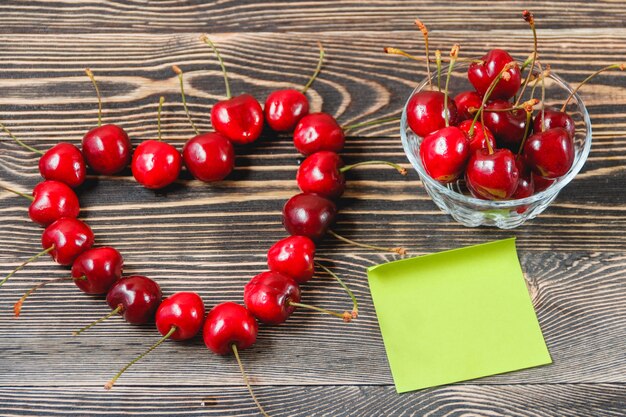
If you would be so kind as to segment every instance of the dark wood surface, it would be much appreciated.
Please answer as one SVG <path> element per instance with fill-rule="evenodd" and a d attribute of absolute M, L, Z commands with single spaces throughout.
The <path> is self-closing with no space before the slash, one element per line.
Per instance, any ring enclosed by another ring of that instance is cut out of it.
<path fill-rule="evenodd" d="M 105 102 L 105 121 L 120 123 L 136 143 L 156 136 L 155 109 L 159 94 L 167 97 L 163 121 L 165 138 L 179 147 L 192 135 L 180 104 L 177 81 L 169 66 L 176 63 L 185 70 L 189 104 L 200 130 L 210 130 L 210 105 L 223 96 L 223 81 L 213 56 L 197 38 L 206 31 L 219 46 L 229 68 L 234 92 L 251 92 L 261 100 L 273 89 L 305 82 L 317 60 L 316 40 L 322 40 L 328 52 L 327 64 L 309 95 L 315 109 L 330 112 L 343 124 L 398 114 L 412 88 L 425 74 L 425 66 L 381 53 L 384 46 L 398 46 L 419 54 L 422 39 L 411 23 L 418 16 L 431 28 L 432 46 L 446 51 L 458 41 L 465 56 L 478 56 L 491 47 L 504 47 L 521 59 L 530 53 L 531 34 L 519 16 L 524 6 L 536 11 L 543 60 L 573 84 L 604 64 L 626 60 L 625 4 L 621 2 L 271 2 L 131 1 L 42 1 L 0 3 L 0 118 L 22 139 L 42 150 L 61 140 L 79 143 L 84 132 L 95 125 L 96 111 L 91 85 L 81 71 L 89 65 L 97 74 Z M 402 395 L 395 394 L 367 284 L 365 268 L 396 257 L 347 246 L 327 238 L 318 246 L 318 258 L 341 274 L 359 297 L 361 316 L 350 325 L 300 310 L 283 326 L 261 328 L 257 345 L 241 354 L 260 399 L 272 416 L 625 416 L 626 410 L 626 73 L 614 72 L 599 77 L 582 93 L 593 121 L 593 147 L 584 169 L 543 215 L 516 230 L 468 229 L 454 222 L 431 203 L 414 171 L 405 179 L 388 170 L 373 168 L 351 172 L 336 230 L 365 242 L 406 247 L 413 256 L 514 236 L 537 313 L 555 364 Z M 12 304 L 38 279 L 64 277 L 67 271 L 44 258 L 18 274 L 0 290 L 0 416 L 170 415 L 249 416 L 258 414 L 245 389 L 233 358 L 210 355 L 199 338 L 183 343 L 168 342 L 122 377 L 110 393 L 101 386 L 127 361 L 158 337 L 152 326 L 132 327 L 116 318 L 75 339 L 71 331 L 109 311 L 100 298 L 85 296 L 72 285 L 56 284 L 36 294 L 25 305 L 20 320 L 12 318 Z M 84 217 L 93 228 L 99 245 L 114 245 L 125 255 L 127 273 L 143 273 L 158 280 L 167 295 L 180 290 L 198 291 L 208 307 L 225 300 L 241 301 L 242 285 L 264 268 L 266 249 L 285 234 L 279 220 L 282 203 L 297 191 L 294 178 L 299 158 L 289 138 L 267 132 L 257 144 L 238 150 L 237 170 L 223 183 L 210 185 L 191 180 L 187 173 L 172 187 L 157 193 L 138 187 L 129 172 L 110 178 L 92 176 L 79 191 Z M 40 229 L 28 222 L 26 200 L 0 192 L 0 276 L 40 249 Z M 382 157 L 407 165 L 395 123 L 354 131 L 342 155 L 349 162 Z M 0 136 L 0 179 L 2 184 L 28 192 L 38 182 L 37 157 Z M 337 309 L 349 308 L 348 300 L 328 276 L 321 274 L 303 288 L 305 301 Z"/>

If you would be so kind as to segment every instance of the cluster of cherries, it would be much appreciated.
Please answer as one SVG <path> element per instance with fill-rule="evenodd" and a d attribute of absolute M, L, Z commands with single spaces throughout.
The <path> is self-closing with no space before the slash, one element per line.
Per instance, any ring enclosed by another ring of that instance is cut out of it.
<path fill-rule="evenodd" d="M 344 241 L 372 248 L 379 247 L 355 243 L 330 230 L 338 209 L 333 200 L 341 196 L 345 188 L 345 171 L 366 164 L 387 164 L 405 174 L 404 168 L 386 161 L 369 161 L 345 166 L 338 153 L 343 147 L 347 128 L 342 128 L 332 116 L 326 113 L 309 113 L 309 103 L 305 93 L 319 72 L 323 61 L 324 52 L 320 44 L 320 58 L 316 71 L 302 91 L 287 89 L 273 92 L 267 98 L 264 111 L 255 98 L 247 94 L 231 97 L 225 67 L 217 49 L 207 37 L 202 40 L 212 47 L 224 72 L 227 98 L 213 105 L 211 119 L 215 132 L 200 134 L 195 127 L 186 104 L 182 70 L 173 67 L 180 80 L 182 101 L 190 122 L 197 135 L 186 142 L 181 155 L 175 147 L 160 140 L 160 114 L 164 98 L 159 101 L 159 140 L 145 140 L 133 151 L 129 137 L 121 127 L 113 124 L 102 125 L 100 93 L 92 71 L 86 70 L 99 97 L 98 126 L 87 133 L 82 140 L 82 151 L 71 143 L 59 143 L 44 153 L 23 143 L 2 125 L 5 132 L 27 149 L 40 153 L 39 170 L 44 180 L 35 187 L 31 196 L 7 189 L 31 200 L 29 215 L 34 222 L 45 227 L 41 241 L 44 250 L 19 266 L 0 282 L 0 286 L 28 263 L 48 253 L 59 265 L 71 266 L 71 276 L 43 282 L 30 289 L 13 307 L 17 317 L 27 297 L 42 286 L 54 281 L 71 280 L 85 294 L 104 295 L 112 312 L 74 333 L 79 334 L 113 315 L 120 315 L 130 324 L 143 324 L 154 320 L 162 338 L 142 354 L 127 365 L 104 386 L 109 390 L 127 368 L 168 339 L 183 340 L 193 338 L 201 329 L 206 347 L 218 354 L 234 353 L 253 399 L 263 414 L 267 415 L 255 398 L 237 352 L 251 346 L 257 341 L 258 321 L 268 324 L 284 323 L 297 307 L 309 308 L 334 315 L 348 322 L 357 317 L 358 309 L 354 295 L 336 274 L 314 260 L 317 242 L 328 233 Z M 84 183 L 87 165 L 97 174 L 111 175 L 120 172 L 130 163 L 133 174 L 138 182 L 150 189 L 163 188 L 177 179 L 183 163 L 196 179 L 207 182 L 222 180 L 234 169 L 234 145 L 248 144 L 259 138 L 265 120 L 273 130 L 280 132 L 293 131 L 294 146 L 306 157 L 299 168 L 295 179 L 302 192 L 289 199 L 284 206 L 282 215 L 285 228 L 290 235 L 274 244 L 267 253 L 268 271 L 258 274 L 245 285 L 243 297 L 245 306 L 234 302 L 224 302 L 213 307 L 205 318 L 205 306 L 200 296 L 193 292 L 180 292 L 163 299 L 160 286 L 153 279 L 138 275 L 122 277 L 124 261 L 119 251 L 112 247 L 94 247 L 94 234 L 89 226 L 77 218 L 80 210 L 78 198 L 73 189 Z M 300 285 L 313 277 L 316 265 L 336 279 L 352 298 L 353 310 L 339 313 L 301 303 Z M 404 254 L 400 247 L 386 250 Z"/>
<path fill-rule="evenodd" d="M 447 77 L 444 91 L 433 89 L 429 71 L 430 89 L 423 90 L 413 95 L 407 104 L 407 122 L 412 131 L 422 138 L 419 149 L 419 156 L 426 171 L 433 179 L 445 184 L 464 179 L 468 190 L 475 198 L 493 200 L 522 199 L 544 190 L 571 169 L 575 155 L 574 142 L 575 124 L 571 116 L 566 113 L 567 105 L 579 87 L 592 77 L 587 78 L 568 98 L 560 109 L 544 107 L 545 93 L 545 79 L 549 74 L 549 66 L 542 67 L 537 54 L 537 39 L 533 14 L 524 10 L 523 17 L 533 31 L 534 51 L 521 66 L 503 49 L 492 49 L 479 59 L 469 59 L 467 78 L 475 90 L 459 92 L 452 100 L 447 96 L 451 70 L 458 58 L 459 46 L 455 45 L 451 50 Z M 430 62 L 428 50 L 428 32 L 422 22 L 416 21 L 424 36 L 426 47 L 426 61 Z M 395 48 L 386 48 L 385 52 L 419 59 Z M 530 100 L 521 102 L 527 87 L 532 81 L 533 85 Z M 542 87 L 542 101 L 532 97 L 539 81 Z M 438 79 L 441 78 L 441 55 L 437 50 Z M 623 64 L 608 66 L 592 75 L 614 68 L 623 68 Z M 523 78 L 523 72 L 527 67 L 529 72 Z M 533 71 L 537 66 L 540 72 Z"/>

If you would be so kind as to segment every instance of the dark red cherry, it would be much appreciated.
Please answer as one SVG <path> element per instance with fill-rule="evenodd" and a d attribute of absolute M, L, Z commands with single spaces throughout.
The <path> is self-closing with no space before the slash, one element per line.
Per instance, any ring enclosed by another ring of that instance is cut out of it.
<path fill-rule="evenodd" d="M 180 154 L 175 147 L 165 142 L 154 140 L 148 140 L 141 143 L 135 150 L 133 154 L 131 167 L 133 175 L 137 181 L 145 187 L 151 189 L 160 189 L 172 183 L 177 179 L 181 169 L 182 160 Z"/>
<path fill-rule="evenodd" d="M 531 173 L 532 181 L 534 185 L 534 192 L 537 193 L 545 190 L 555 183 L 556 179 L 550 179 L 542 177 L 534 173 Z"/>
<path fill-rule="evenodd" d="M 251 346 L 256 342 L 256 338 L 258 331 L 258 324 L 255 318 L 249 310 L 238 304 L 231 302 L 226 302 L 217 305 L 210 311 L 206 318 L 203 330 L 203 338 L 207 348 L 217 354 L 224 355 L 231 352 L 233 343 L 239 350 L 245 349 Z"/>
<path fill-rule="evenodd" d="M 213 107 L 211 111 L 211 121 L 215 130 L 225 136 L 233 142 L 237 144 L 247 144 L 253 142 L 258 139 L 262 132 L 264 115 L 261 106 L 255 98 L 248 94 L 242 94 L 235 97 L 217 102 Z"/>
<path fill-rule="evenodd" d="M 466 135 L 469 141 L 469 149 L 470 155 L 481 149 L 489 149 L 487 148 L 496 149 L 496 142 L 494 136 L 487 127 L 478 122 L 474 123 L 474 128 L 472 133 L 470 136 L 470 131 L 472 124 L 472 120 L 466 120 L 457 125 Z"/>
<path fill-rule="evenodd" d="M 47 151 L 39 160 L 39 171 L 44 179 L 62 182 L 73 188 L 77 187 L 84 182 L 86 175 L 86 169 L 83 155 L 77 147 L 69 143 L 59 143 Z"/>
<path fill-rule="evenodd" d="M 478 151 L 471 156 L 466 171 L 466 183 L 471 192 L 477 197 L 492 200 L 501 200 L 510 198 L 514 193 L 518 185 L 519 177 L 519 172 L 516 165 L 515 156 L 509 149 L 497 149 L 491 154 L 485 149 Z"/>
<path fill-rule="evenodd" d="M 42 248 L 47 249 L 53 247 L 49 254 L 56 262 L 62 265 L 69 265 L 82 253 L 91 247 L 94 242 L 94 234 L 88 225 L 78 219 L 72 218 L 61 218 L 50 225 L 45 229 L 42 235 Z"/>
<path fill-rule="evenodd" d="M 247 308 L 259 321 L 269 324 L 279 324 L 285 322 L 296 308 L 290 302 L 300 302 L 300 290 L 295 280 L 289 276 L 276 272 L 264 272 L 252 278 L 244 287 L 244 302 Z"/>
<path fill-rule="evenodd" d="M 482 97 L 475 91 L 464 91 L 455 96 L 454 100 L 457 111 L 457 123 L 465 120 L 469 120 L 473 119 L 475 112 L 470 111 L 472 108 L 476 110 L 480 108 L 482 104 Z"/>
<path fill-rule="evenodd" d="M 270 270 L 290 276 L 299 284 L 305 283 L 313 277 L 314 269 L 315 244 L 312 240 L 304 236 L 290 236 L 275 243 L 269 250 L 267 256 L 267 263 Z"/>
<path fill-rule="evenodd" d="M 425 170 L 432 178 L 440 182 L 445 183 L 455 181 L 462 173 L 469 157 L 469 143 L 467 137 L 463 131 L 457 127 L 449 126 L 438 130 L 426 136 L 420 145 L 419 151 L 421 160 Z"/>
<path fill-rule="evenodd" d="M 280 132 L 288 132 L 294 130 L 300 120 L 309 113 L 309 103 L 307 97 L 300 91 L 293 89 L 278 90 L 273 92 L 267 97 L 264 110 L 265 114 L 265 119 L 270 127 L 274 130 Z"/>
<path fill-rule="evenodd" d="M 294 145 L 298 151 L 304 155 L 309 155 L 321 151 L 326 151 L 339 152 L 343 149 L 345 141 L 345 134 L 342 128 L 337 122 L 334 117 L 329 114 L 328 113 L 312 113 L 305 116 L 300 120 L 295 129 L 293 136 Z"/>
<path fill-rule="evenodd" d="M 542 132 L 536 133 L 528 138 L 524 146 L 524 157 L 527 164 L 536 174 L 546 178 L 557 178 L 566 174 L 573 164 L 575 153 L 573 140 L 564 128 L 557 127 Z"/>
<path fill-rule="evenodd" d="M 205 310 L 203 301 L 197 293 L 193 292 L 178 292 L 163 300 L 156 312 L 156 326 L 158 331 L 164 336 L 168 334 L 173 326 L 177 329 L 168 337 L 173 340 L 186 340 L 195 336 L 201 328 L 204 320 Z"/>
<path fill-rule="evenodd" d="M 575 123 L 571 117 L 567 113 L 551 108 L 546 108 L 543 113 L 540 110 L 534 120 L 533 131 L 537 133 L 554 128 L 559 127 L 564 128 L 572 139 L 575 135 Z M 542 120 L 545 120 L 544 125 L 542 129 Z M 545 119 L 542 117 L 545 112 Z"/>
<path fill-rule="evenodd" d="M 40 183 L 34 188 L 32 194 L 34 199 L 29 208 L 29 216 L 33 222 L 46 227 L 62 217 L 75 218 L 78 216 L 80 209 L 78 198 L 72 189 L 64 183 L 61 182 L 48 180 Z"/>
<path fill-rule="evenodd" d="M 524 136 L 526 121 L 526 112 L 520 109 L 509 111 L 488 111 L 492 109 L 499 110 L 511 108 L 512 103 L 504 100 L 494 100 L 486 104 L 483 118 L 485 126 L 489 129 L 494 136 L 499 147 L 504 147 L 516 152 L 519 147 Z"/>
<path fill-rule="evenodd" d="M 107 175 L 111 175 L 120 172 L 130 163 L 132 146 L 129 138 L 126 132 L 120 127 L 114 124 L 107 124 L 95 128 L 86 133 L 82 140 L 82 152 L 87 163 L 96 173 Z"/>
<path fill-rule="evenodd" d="M 232 144 L 229 139 L 218 133 L 211 132 L 199 135 L 192 138 L 186 143 L 183 149 L 182 154 L 186 167 L 196 179 L 206 182 L 220 181 L 230 174 L 234 168 L 235 160 L 235 152 Z"/>
<path fill-rule="evenodd" d="M 491 84 L 506 65 L 514 60 L 506 51 L 499 49 L 493 49 L 482 57 L 480 63 L 475 62 L 470 64 L 468 71 L 468 79 L 480 95 L 484 96 Z M 507 70 L 509 77 L 504 77 L 498 81 L 490 96 L 491 99 L 509 99 L 515 95 L 521 86 L 521 74 L 519 66 L 517 65 Z"/>
<path fill-rule="evenodd" d="M 345 189 L 345 175 L 339 170 L 345 165 L 337 153 L 329 151 L 320 151 L 308 156 L 300 165 L 297 172 L 296 179 L 298 185 L 302 192 L 307 193 L 314 193 L 330 199 L 334 199 L 340 197 L 343 193 Z"/>
<path fill-rule="evenodd" d="M 158 284 L 150 278 L 143 276 L 136 275 L 123 278 L 114 283 L 107 294 L 106 300 L 111 309 L 121 308 L 118 311 L 126 321 L 132 324 L 143 324 L 153 320 L 156 311 L 161 302 L 162 296 L 161 290 Z"/>
<path fill-rule="evenodd" d="M 295 235 L 305 236 L 315 241 L 323 237 L 334 220 L 337 210 L 335 204 L 330 200 L 321 196 L 314 194 L 301 193 L 290 198 L 283 207 L 283 224 L 288 233 Z"/>
<path fill-rule="evenodd" d="M 406 110 L 407 114 L 407 122 L 412 131 L 420 137 L 425 137 L 429 134 L 445 127 L 445 113 L 444 108 L 445 98 L 444 93 L 436 91 L 420 91 L 412 96 L 407 104 Z M 450 125 L 455 125 L 457 120 L 457 110 L 453 100 L 449 98 L 448 101 L 447 111 Z"/>
<path fill-rule="evenodd" d="M 123 257 L 117 250 L 111 247 L 100 247 L 86 250 L 75 259 L 72 265 L 71 275 L 75 278 L 74 282 L 81 291 L 93 295 L 106 294 L 114 283 L 121 278 L 123 267 Z"/>

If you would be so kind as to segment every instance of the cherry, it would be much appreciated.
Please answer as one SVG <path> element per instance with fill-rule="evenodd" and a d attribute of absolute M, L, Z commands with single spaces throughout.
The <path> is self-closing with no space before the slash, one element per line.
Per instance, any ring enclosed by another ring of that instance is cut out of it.
<path fill-rule="evenodd" d="M 551 108 L 547 108 L 542 111 L 539 111 L 534 120 L 533 131 L 537 133 L 557 127 L 564 128 L 568 133 L 571 138 L 574 138 L 575 132 L 575 123 L 571 117 L 567 113 Z"/>
<path fill-rule="evenodd" d="M 465 91 L 460 93 L 454 97 L 454 101 L 457 111 L 457 122 L 473 119 L 475 111 L 481 107 L 482 102 L 482 98 L 477 92 L 473 91 Z"/>
<path fill-rule="evenodd" d="M 126 321 L 132 324 L 143 324 L 151 321 L 154 317 L 155 312 L 161 301 L 162 295 L 160 287 L 156 282 L 149 278 L 144 276 L 135 275 L 123 278 L 119 280 L 112 286 L 107 294 L 106 300 L 108 305 L 117 313 L 121 314 Z"/>
<path fill-rule="evenodd" d="M 114 247 L 100 247 L 86 250 L 73 261 L 71 274 L 75 283 L 80 290 L 87 294 L 97 295 L 100 294 L 106 294 L 115 282 L 121 279 L 123 267 L 123 257 Z"/>
<path fill-rule="evenodd" d="M 160 339 L 148 349 L 130 362 L 124 367 L 110 380 L 104 385 L 105 389 L 110 390 L 123 373 L 127 371 L 130 367 L 147 355 L 168 339 L 175 340 L 186 340 L 195 336 L 201 328 L 204 317 L 204 304 L 199 295 L 193 292 L 179 292 L 169 297 L 162 302 L 158 308 L 156 314 L 156 324 L 157 330 L 163 335 Z"/>
<path fill-rule="evenodd" d="M 326 233 L 333 222 L 337 212 L 337 208 L 331 200 L 315 194 L 301 193 L 290 198 L 283 207 L 283 224 L 288 233 L 294 235 L 305 236 L 315 241 L 321 239 Z"/>
<path fill-rule="evenodd" d="M 235 152 L 232 143 L 224 136 L 218 133 L 211 132 L 195 136 L 188 141 L 185 145 L 182 152 L 183 159 L 187 168 L 196 179 L 206 182 L 220 181 L 230 174 L 234 168 L 235 162 Z"/>
<path fill-rule="evenodd" d="M 431 133 L 447 126 L 446 121 L 446 112 L 450 125 L 455 125 L 457 120 L 457 110 L 453 100 L 448 100 L 447 111 L 444 110 L 445 97 L 444 93 L 437 91 L 420 91 L 412 96 L 406 106 L 407 118 L 408 125 L 414 133 L 423 138 Z"/>
<path fill-rule="evenodd" d="M 42 235 L 42 246 L 44 250 L 48 250 L 51 257 L 58 263 L 62 265 L 69 265 L 82 253 L 91 247 L 94 242 L 94 236 L 93 232 L 89 226 L 80 220 L 73 218 L 61 218 L 50 225 L 45 229 Z"/>
<path fill-rule="evenodd" d="M 117 125 L 113 124 L 102 125 L 102 102 L 98 86 L 92 71 L 87 68 L 85 72 L 92 82 L 98 99 L 98 126 L 86 133 L 82 140 L 82 151 L 85 159 L 88 164 L 95 172 L 106 175 L 118 173 L 130 163 L 132 146 L 126 131 Z"/>
<path fill-rule="evenodd" d="M 469 141 L 469 149 L 470 155 L 474 154 L 476 150 L 486 149 L 490 146 L 492 149 L 496 148 L 496 142 L 494 137 L 487 127 L 478 122 L 473 124 L 473 132 L 472 129 L 472 120 L 465 120 L 458 125 L 459 129 L 465 133 Z"/>
<path fill-rule="evenodd" d="M 556 179 L 553 179 L 545 178 L 536 174 L 533 171 L 531 174 L 532 181 L 534 185 L 534 192 L 537 193 L 545 190 L 550 187 L 550 186 L 556 182 Z"/>
<path fill-rule="evenodd" d="M 278 272 L 270 272 L 264 272 L 253 277 L 244 287 L 244 302 L 248 310 L 260 321 L 269 324 L 279 324 L 285 322 L 290 315 L 295 311 L 296 306 L 292 302 L 298 303 L 300 300 L 300 290 L 296 281 L 289 276 Z"/>
<path fill-rule="evenodd" d="M 267 256 L 267 263 L 270 270 L 290 276 L 299 284 L 305 283 L 313 277 L 314 273 L 314 267 L 315 245 L 313 241 L 307 237 L 303 236 L 290 236 L 275 243 L 269 250 Z"/>
<path fill-rule="evenodd" d="M 234 97 L 231 96 L 227 73 L 221 56 L 215 46 L 206 35 L 200 39 L 212 48 L 216 55 L 223 72 L 226 90 L 226 100 L 219 101 L 213 107 L 211 111 L 211 121 L 215 130 L 225 136 L 233 142 L 237 144 L 247 144 L 253 142 L 258 139 L 262 132 L 264 119 L 263 114 L 263 110 L 257 100 L 252 96 L 248 94 L 244 94 Z"/>
<path fill-rule="evenodd" d="M 471 63 L 468 69 L 468 78 L 470 82 L 481 96 L 485 95 L 494 79 L 498 76 L 506 64 L 514 61 L 512 57 L 505 51 L 500 49 L 494 49 L 485 54 L 481 59 L 482 62 L 475 62 Z M 521 72 L 519 66 L 516 64 L 507 70 L 508 76 L 504 77 L 500 80 L 496 84 L 491 95 L 491 99 L 509 99 L 515 95 L 521 86 Z"/>
<path fill-rule="evenodd" d="M 133 175 L 138 182 L 148 189 L 160 189 L 172 183 L 177 179 L 181 169 L 182 159 L 180 154 L 175 147 L 167 143 L 161 141 L 160 116 L 162 106 L 165 98 L 161 97 L 159 102 L 158 113 L 158 140 L 147 140 L 141 143 L 135 150 L 132 157 L 131 167 Z"/>
<path fill-rule="evenodd" d="M 514 154 L 509 149 L 496 149 L 491 153 L 489 149 L 484 149 L 478 151 L 471 156 L 466 171 L 466 179 L 467 185 L 471 192 L 477 197 L 492 200 L 501 200 L 510 198 L 516 190 L 519 179 L 519 172 L 515 160 Z"/>
<path fill-rule="evenodd" d="M 206 318 L 203 330 L 203 338 L 206 345 L 210 350 L 217 354 L 224 355 L 231 352 L 233 346 L 240 350 L 245 349 L 251 346 L 255 343 L 258 330 L 258 325 L 256 319 L 249 310 L 242 306 L 233 302 L 225 302 L 215 306 L 208 314 Z"/>
<path fill-rule="evenodd" d="M 86 175 L 86 171 L 85 162 L 82 154 L 77 147 L 69 143 L 59 143 L 51 148 L 43 154 L 39 161 L 39 168 L 41 175 L 44 179 L 62 182 L 73 188 L 77 187 L 84 182 Z"/>
<path fill-rule="evenodd" d="M 512 104 L 504 100 L 493 100 L 486 104 L 483 114 L 484 124 L 495 137 L 499 146 L 508 148 L 513 151 L 517 151 L 524 136 L 526 128 L 526 112 L 522 109 L 518 109 L 506 111 L 501 110 L 511 109 Z"/>
<path fill-rule="evenodd" d="M 323 150 L 327 151 L 338 152 L 343 149 L 345 141 L 345 136 L 344 131 L 331 114 L 320 112 L 306 115 L 300 120 L 295 129 L 293 136 L 294 145 L 299 152 L 306 156 Z"/>
<path fill-rule="evenodd" d="M 536 133 L 529 137 L 524 146 L 524 153 L 525 161 L 536 174 L 548 178 L 557 178 L 566 174 L 572 166 L 575 154 L 573 141 L 568 132 L 564 128 L 558 127 Z"/>
<path fill-rule="evenodd" d="M 420 145 L 419 151 L 421 160 L 425 170 L 434 179 L 443 183 L 447 183 L 455 181 L 462 173 L 469 157 L 469 143 L 467 137 L 463 131 L 456 126 L 445 127 L 427 135 Z"/>
<path fill-rule="evenodd" d="M 33 190 L 32 194 L 33 196 L 31 205 L 29 207 L 29 216 L 33 222 L 46 227 L 62 217 L 72 218 L 76 218 L 80 210 L 79 201 L 74 191 L 64 183 L 61 182 L 48 180 L 37 184 Z"/>
<path fill-rule="evenodd" d="M 520 176 L 518 181 L 518 185 L 515 192 L 510 198 L 514 200 L 516 199 L 520 199 L 528 197 L 534 194 L 534 183 L 530 174 L 525 176 Z"/>

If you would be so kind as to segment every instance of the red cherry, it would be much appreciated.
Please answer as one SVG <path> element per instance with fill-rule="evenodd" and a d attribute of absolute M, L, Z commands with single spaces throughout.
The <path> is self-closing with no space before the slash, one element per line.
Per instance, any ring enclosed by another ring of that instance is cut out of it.
<path fill-rule="evenodd" d="M 185 340 L 194 337 L 200 329 L 204 320 L 205 310 L 203 301 L 199 295 L 194 292 L 178 292 L 163 300 L 156 312 L 156 326 L 158 331 L 165 337 L 175 326 L 175 330 L 168 337 L 173 340 Z"/>
<path fill-rule="evenodd" d="M 345 141 L 345 135 L 343 129 L 337 122 L 334 117 L 329 114 L 328 113 L 314 113 L 304 116 L 296 126 L 293 136 L 294 145 L 299 152 L 306 156 L 321 151 L 326 151 L 339 152 L 343 149 Z"/>
<path fill-rule="evenodd" d="M 172 183 L 177 179 L 181 169 L 181 156 L 175 147 L 165 142 L 154 140 L 148 140 L 141 143 L 135 150 L 133 154 L 131 166 L 133 175 L 137 181 L 145 187 L 151 189 L 160 189 Z"/>
<path fill-rule="evenodd" d="M 469 143 L 467 137 L 464 132 L 457 127 L 449 126 L 438 130 L 426 136 L 420 145 L 419 151 L 421 160 L 425 170 L 432 178 L 440 182 L 445 183 L 455 181 L 462 173 L 469 157 Z"/>
<path fill-rule="evenodd" d="M 485 126 L 489 129 L 496 139 L 498 146 L 507 148 L 515 152 L 519 147 L 524 136 L 526 124 L 526 112 L 520 109 L 509 111 L 488 111 L 493 109 L 495 110 L 510 109 L 512 105 L 510 102 L 503 100 L 493 100 L 486 104 L 483 118 Z"/>
<path fill-rule="evenodd" d="M 470 112 L 470 109 L 479 109 L 482 104 L 482 98 L 477 92 L 473 91 L 465 91 L 458 94 L 454 99 L 455 104 L 457 111 L 457 122 L 473 119 L 474 113 Z"/>
<path fill-rule="evenodd" d="M 287 132 L 293 130 L 301 119 L 309 113 L 309 103 L 307 97 L 300 91 L 293 89 L 285 89 L 272 92 L 267 98 L 265 104 L 265 119 L 270 127 L 274 130 L 280 132 Z"/>
<path fill-rule="evenodd" d="M 557 181 L 554 179 L 550 179 L 542 177 L 538 175 L 533 172 L 532 174 L 531 172 L 532 181 L 534 185 L 534 192 L 537 193 L 545 190 Z"/>
<path fill-rule="evenodd" d="M 481 96 L 485 95 L 491 84 L 501 72 L 505 65 L 515 60 L 505 51 L 500 49 L 493 49 L 483 56 L 480 63 L 471 63 L 468 69 L 468 78 L 470 82 Z M 508 70 L 508 77 L 500 79 L 493 90 L 490 96 L 491 99 L 509 99 L 515 95 L 521 86 L 521 73 L 519 67 L 516 65 Z"/>
<path fill-rule="evenodd" d="M 264 272 L 252 278 L 244 287 L 244 302 L 248 310 L 260 321 L 269 324 L 279 324 L 285 322 L 290 315 L 292 314 L 296 307 L 290 304 L 290 302 L 300 302 L 300 290 L 295 280 L 289 276 L 276 272 Z"/>
<path fill-rule="evenodd" d="M 122 275 L 123 263 L 123 257 L 117 250 L 111 247 L 100 247 L 86 250 L 73 261 L 72 268 L 72 277 L 77 278 L 73 281 L 79 289 L 87 294 L 106 294 L 114 283 L 120 279 Z"/>
<path fill-rule="evenodd" d="M 501 200 L 510 198 L 514 193 L 518 185 L 519 177 L 519 172 L 515 160 L 514 154 L 509 149 L 498 149 L 490 154 L 488 150 L 484 149 L 478 151 L 471 156 L 467 166 L 466 177 L 467 186 L 473 194 L 479 198 L 483 198 L 491 200 Z"/>
<path fill-rule="evenodd" d="M 235 160 L 235 152 L 232 143 L 224 136 L 218 133 L 206 133 L 191 138 L 185 145 L 183 149 L 182 154 L 186 167 L 196 179 L 206 182 L 220 181 L 230 174 L 234 168 Z"/>
<path fill-rule="evenodd" d="M 236 346 L 238 350 L 245 349 L 251 346 L 255 343 L 258 330 L 258 324 L 255 318 L 249 310 L 238 304 L 231 302 L 226 302 L 217 305 L 210 311 L 206 318 L 203 330 L 203 338 L 207 348 L 217 354 L 224 355 L 232 352 L 232 345 Z"/>
<path fill-rule="evenodd" d="M 542 112 L 540 110 L 534 120 L 533 131 L 537 133 L 554 128 L 559 127 L 564 128 L 572 139 L 575 135 L 575 123 L 571 117 L 567 113 L 556 110 L 556 109 L 547 108 Z M 542 130 L 542 120 L 545 120 L 544 127 Z M 545 112 L 545 119 L 542 117 Z"/>
<path fill-rule="evenodd" d="M 496 147 L 496 142 L 494 136 L 486 126 L 484 126 L 479 122 L 474 123 L 474 128 L 472 133 L 470 136 L 470 131 L 472 124 L 472 120 L 466 120 L 461 122 L 458 127 L 465 133 L 469 141 L 469 149 L 470 155 L 474 154 L 477 150 L 490 148 L 495 149 Z"/>
<path fill-rule="evenodd" d="M 215 130 L 225 136 L 233 142 L 237 144 L 247 144 L 253 142 L 258 139 L 261 134 L 263 127 L 263 111 L 261 106 L 255 98 L 248 94 L 243 94 L 235 97 L 217 102 L 213 107 L 211 111 L 211 121 Z"/>
<path fill-rule="evenodd" d="M 126 321 L 132 324 L 143 324 L 151 321 L 154 317 L 156 310 L 161 303 L 162 295 L 159 285 L 154 281 L 148 277 L 135 275 L 122 278 L 116 282 L 110 289 L 107 294 L 106 300 L 108 305 L 118 313 L 120 313 Z"/>
<path fill-rule="evenodd" d="M 315 193 L 324 197 L 332 199 L 340 197 L 343 193 L 345 189 L 345 175 L 339 170 L 345 165 L 337 153 L 329 151 L 320 151 L 308 156 L 301 164 L 297 172 L 296 179 L 299 188 L 305 193 Z"/>
<path fill-rule="evenodd" d="M 50 225 L 45 229 L 42 235 L 42 247 L 45 249 L 54 248 L 49 251 L 50 256 L 58 263 L 62 265 L 70 265 L 76 257 L 91 247 L 94 241 L 94 235 L 89 226 L 81 221 L 74 218 L 61 218 Z"/>
<path fill-rule="evenodd" d="M 47 226 L 59 219 L 64 217 L 71 218 L 75 218 L 78 216 L 80 209 L 78 198 L 72 189 L 64 183 L 56 181 L 43 181 L 34 188 L 32 194 L 34 199 L 29 208 L 29 216 L 34 222 L 43 226 Z"/>
<path fill-rule="evenodd" d="M 564 128 L 557 127 L 537 133 L 529 137 L 524 146 L 524 153 L 525 161 L 533 172 L 543 177 L 550 178 L 557 178 L 566 174 L 573 164 L 575 155 L 574 144 L 572 139 Z"/>
<path fill-rule="evenodd" d="M 126 132 L 120 127 L 114 124 L 107 124 L 95 128 L 86 133 L 82 140 L 82 152 L 87 163 L 96 173 L 107 175 L 111 175 L 122 171 L 129 163 L 131 159 L 131 153 L 132 147 L 131 142 Z"/>
<path fill-rule="evenodd" d="M 39 161 L 39 171 L 44 179 L 62 182 L 71 187 L 74 188 L 80 185 L 84 182 L 86 175 L 86 169 L 83 155 L 77 147 L 69 143 L 59 143 L 45 152 Z"/>
<path fill-rule="evenodd" d="M 270 270 L 290 276 L 299 284 L 306 282 L 312 278 L 314 273 L 314 267 L 315 245 L 313 241 L 307 237 L 303 236 L 290 236 L 275 243 L 269 250 L 267 256 L 267 262 Z"/>
<path fill-rule="evenodd" d="M 290 198 L 283 207 L 283 224 L 288 233 L 295 235 L 305 236 L 315 241 L 323 237 L 334 220 L 337 210 L 335 204 L 330 200 L 318 195 L 314 194 L 301 193 Z"/>
<path fill-rule="evenodd" d="M 420 91 L 412 96 L 406 106 L 407 118 L 407 122 L 412 131 L 420 137 L 425 137 L 429 134 L 445 127 L 446 127 L 444 106 L 445 100 L 444 93 L 436 91 Z M 450 125 L 455 125 L 457 120 L 457 110 L 453 100 L 449 98 L 447 109 Z"/>

